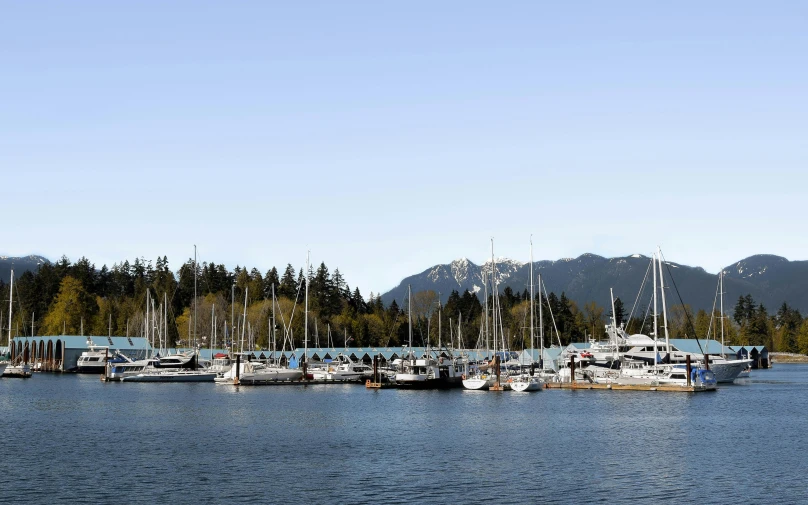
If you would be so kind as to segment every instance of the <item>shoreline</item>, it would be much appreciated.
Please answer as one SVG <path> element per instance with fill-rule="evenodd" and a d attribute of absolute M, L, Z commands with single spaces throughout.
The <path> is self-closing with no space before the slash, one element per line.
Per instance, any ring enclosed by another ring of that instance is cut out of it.
<path fill-rule="evenodd" d="M 793 353 L 776 353 L 772 352 L 770 355 L 770 359 L 772 364 L 779 363 L 808 363 L 808 355 L 799 354 Z"/>

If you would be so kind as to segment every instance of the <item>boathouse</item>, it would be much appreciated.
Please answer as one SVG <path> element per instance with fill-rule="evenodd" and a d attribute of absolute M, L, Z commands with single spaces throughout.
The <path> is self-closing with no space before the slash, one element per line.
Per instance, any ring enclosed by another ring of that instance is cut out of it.
<path fill-rule="evenodd" d="M 745 345 L 747 346 L 733 345 L 727 347 L 732 350 L 737 360 L 738 359 L 752 359 L 752 368 L 755 369 L 771 368 L 771 362 L 768 349 L 764 346 L 761 345 L 757 346 Z"/>
<path fill-rule="evenodd" d="M 12 360 L 19 360 L 32 364 L 32 369 L 40 371 L 73 371 L 76 367 L 79 356 L 92 346 L 99 350 L 108 349 L 110 356 L 119 353 L 133 359 L 144 358 L 149 347 L 147 340 L 142 337 L 75 336 L 62 335 L 56 336 L 12 337 L 9 352 Z"/>

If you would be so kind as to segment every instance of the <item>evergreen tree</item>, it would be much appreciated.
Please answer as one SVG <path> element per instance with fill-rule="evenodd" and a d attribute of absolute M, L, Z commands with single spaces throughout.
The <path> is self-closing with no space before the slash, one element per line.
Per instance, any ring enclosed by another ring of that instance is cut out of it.
<path fill-rule="evenodd" d="M 277 294 L 291 299 L 295 299 L 297 292 L 297 284 L 295 280 L 295 270 L 291 264 L 288 264 L 280 281 L 280 287 Z"/>

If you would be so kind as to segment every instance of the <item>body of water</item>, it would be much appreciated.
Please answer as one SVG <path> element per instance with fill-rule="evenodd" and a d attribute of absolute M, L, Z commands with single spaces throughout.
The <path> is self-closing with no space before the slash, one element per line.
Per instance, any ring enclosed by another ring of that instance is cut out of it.
<path fill-rule="evenodd" d="M 384 503 L 637 503 L 792 503 L 807 502 L 805 429 L 808 425 L 808 365 L 778 364 L 775 369 L 754 371 L 752 377 L 710 393 L 546 390 L 534 393 L 450 391 L 367 390 L 357 385 L 235 387 L 209 384 L 102 383 L 97 376 L 37 374 L 30 380 L 0 379 L 0 412 L 4 454 L 0 468 L 0 503 Z"/>

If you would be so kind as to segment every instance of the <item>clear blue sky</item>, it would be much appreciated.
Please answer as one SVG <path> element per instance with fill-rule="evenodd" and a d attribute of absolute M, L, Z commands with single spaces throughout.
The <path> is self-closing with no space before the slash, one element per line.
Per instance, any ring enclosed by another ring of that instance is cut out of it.
<path fill-rule="evenodd" d="M 527 261 L 532 233 L 535 259 L 556 259 L 591 252 L 608 257 L 651 252 L 659 244 L 668 259 L 714 271 L 756 252 L 806 260 L 806 174 L 808 148 L 808 2 L 704 2 L 458 2 L 76 1 L 0 1 L 0 165 L 2 172 L 3 237 L 0 254 L 87 257 L 98 265 L 166 254 L 174 270 L 199 247 L 199 260 L 266 269 L 303 266 L 307 251 L 364 293 L 388 291 L 406 276 L 460 257 L 483 262 L 493 236 L 497 255 Z"/>

